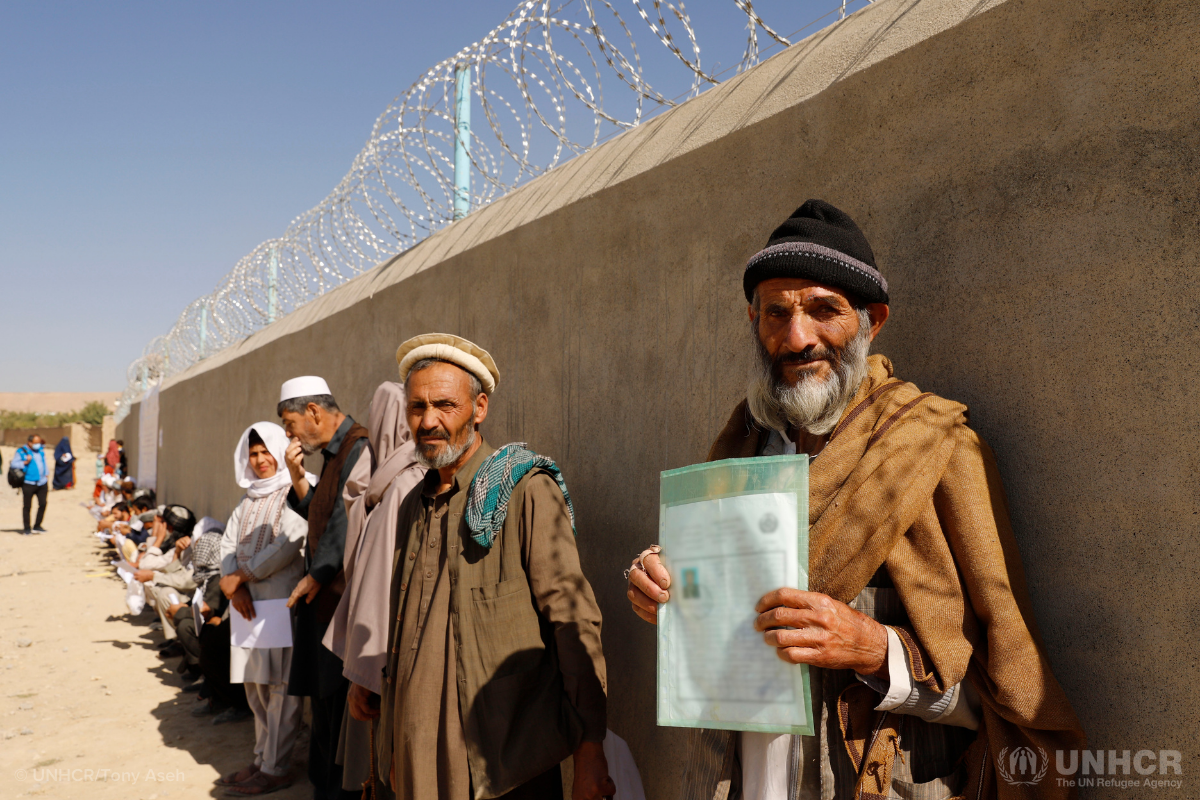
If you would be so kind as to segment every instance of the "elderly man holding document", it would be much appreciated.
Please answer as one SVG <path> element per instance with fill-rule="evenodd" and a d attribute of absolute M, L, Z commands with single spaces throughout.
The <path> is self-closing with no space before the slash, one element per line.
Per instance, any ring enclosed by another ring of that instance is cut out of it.
<path fill-rule="evenodd" d="M 725 592 L 733 622 L 716 662 L 744 660 L 743 687 L 714 704 L 693 703 L 698 719 L 715 707 L 727 716 L 693 731 L 681 797 L 701 799 L 1031 797 L 1067 797 L 1073 791 L 1047 776 L 997 776 L 997 757 L 1024 747 L 1042 762 L 1056 751 L 1083 748 L 1083 733 L 1040 642 L 996 464 L 990 449 L 967 424 L 967 408 L 897 379 L 889 360 L 868 350 L 889 315 L 888 289 L 867 240 L 849 216 L 823 201 L 809 200 L 781 225 L 744 268 L 755 367 L 746 394 L 709 450 L 708 465 L 663 474 L 662 543 L 643 550 L 629 571 L 628 593 L 635 612 L 650 623 L 662 618 L 683 641 L 703 642 L 686 604 L 703 604 L 705 592 Z M 686 697 L 664 707 L 663 695 L 710 677 L 686 662 L 673 674 L 660 674 L 660 723 L 671 724 Z M 806 682 L 782 679 L 762 660 L 769 647 L 787 669 L 808 673 Z M 793 719 L 781 718 L 769 700 L 794 697 Z M 776 540 L 781 534 L 800 549 L 793 559 Z"/>

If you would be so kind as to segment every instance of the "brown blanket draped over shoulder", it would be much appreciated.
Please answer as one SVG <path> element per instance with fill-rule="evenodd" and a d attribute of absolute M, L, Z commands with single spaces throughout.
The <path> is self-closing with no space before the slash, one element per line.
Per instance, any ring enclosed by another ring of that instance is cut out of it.
<path fill-rule="evenodd" d="M 315 552 L 335 507 L 335 503 L 342 502 L 339 476 L 356 440 L 368 437 L 368 431 L 355 422 L 347 432 L 337 453 L 332 460 L 323 465 L 321 477 L 313 491 L 313 496 L 308 509 L 308 526 L 307 549 L 310 554 Z M 316 598 L 318 622 L 326 626 L 333 617 L 345 587 L 345 575 L 340 571 L 331 584 L 322 588 Z"/>
<path fill-rule="evenodd" d="M 810 469 L 810 589 L 849 604 L 884 563 L 908 613 L 918 642 L 906 641 L 916 679 L 941 692 L 966 678 L 978 692 L 983 707 L 978 737 L 966 754 L 969 780 L 964 797 L 1043 798 L 1071 796 L 1049 773 L 1034 786 L 1015 786 L 996 777 L 995 758 L 1003 750 L 1023 746 L 1043 751 L 1052 764 L 1056 750 L 1082 749 L 1086 745 L 1081 727 L 1047 660 L 1034 617 L 996 463 L 988 446 L 968 427 L 966 406 L 929 394 L 895 378 L 889 360 L 871 355 L 869 376 Z M 864 686 L 856 686 L 842 696 L 840 712 L 848 751 L 861 770 L 866 739 L 882 720 L 881 732 L 893 727 L 872 709 L 878 698 Z M 743 400 L 712 447 L 708 460 L 756 456 L 768 432 L 756 427 Z M 860 784 L 865 796 L 885 792 L 895 751 L 886 735 L 875 737 Z M 868 781 L 866 772 L 878 773 L 883 778 Z"/>

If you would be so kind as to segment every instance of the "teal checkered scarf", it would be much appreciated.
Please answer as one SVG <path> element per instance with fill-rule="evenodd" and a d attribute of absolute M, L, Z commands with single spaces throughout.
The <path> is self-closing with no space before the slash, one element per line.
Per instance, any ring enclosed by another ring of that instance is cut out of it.
<path fill-rule="evenodd" d="M 516 483 L 532 470 L 540 468 L 550 473 L 563 493 L 571 520 L 574 533 L 575 527 L 572 502 L 560 470 L 553 460 L 527 449 L 526 444 L 522 442 L 504 445 L 486 459 L 475 474 L 468 492 L 465 516 L 473 540 L 485 548 L 490 548 L 505 522 L 509 502 Z"/>

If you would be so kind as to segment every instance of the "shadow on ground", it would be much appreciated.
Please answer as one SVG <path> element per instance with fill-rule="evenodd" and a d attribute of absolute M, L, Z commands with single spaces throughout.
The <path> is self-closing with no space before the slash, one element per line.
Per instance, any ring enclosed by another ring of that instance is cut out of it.
<path fill-rule="evenodd" d="M 157 659 L 159 663 L 145 670 L 164 684 L 178 689 L 175 698 L 159 704 L 151 713 L 158 722 L 158 728 L 164 745 L 186 751 L 197 763 L 211 765 L 221 775 L 240 769 L 253 761 L 255 736 L 253 718 L 234 723 L 213 725 L 213 716 L 193 717 L 192 710 L 204 702 L 194 693 L 183 692 L 183 688 L 192 680 L 182 673 L 181 656 Z M 274 793 L 272 797 L 281 800 L 308 800 L 312 795 L 312 785 L 306 778 L 310 718 L 306 704 L 303 727 L 293 751 L 291 774 L 295 781 L 292 786 Z M 157 615 L 148 605 L 140 615 L 109 616 L 109 621 L 125 621 L 138 629 L 136 642 L 112 640 L 96 640 L 96 644 L 110 644 L 123 650 L 138 646 L 154 651 L 166 640 L 161 630 L 151 630 L 151 624 L 158 621 Z M 96 555 L 97 566 L 107 567 L 115 556 L 112 548 L 97 542 Z M 209 791 L 210 798 L 227 797 L 224 789 L 214 785 Z"/>

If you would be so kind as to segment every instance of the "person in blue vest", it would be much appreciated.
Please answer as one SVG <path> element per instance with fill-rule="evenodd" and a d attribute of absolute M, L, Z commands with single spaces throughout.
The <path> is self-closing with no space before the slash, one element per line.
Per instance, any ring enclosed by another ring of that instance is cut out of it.
<path fill-rule="evenodd" d="M 27 444 L 19 448 L 13 456 L 10 467 L 24 471 L 24 482 L 22 487 L 23 499 L 23 535 L 29 535 L 33 533 L 44 533 L 43 523 L 48 491 L 48 481 L 52 471 L 44 450 L 42 437 L 34 434 L 28 437 Z M 31 530 L 30 517 L 32 501 L 36 495 L 38 502 L 38 509 L 35 523 Z"/>

